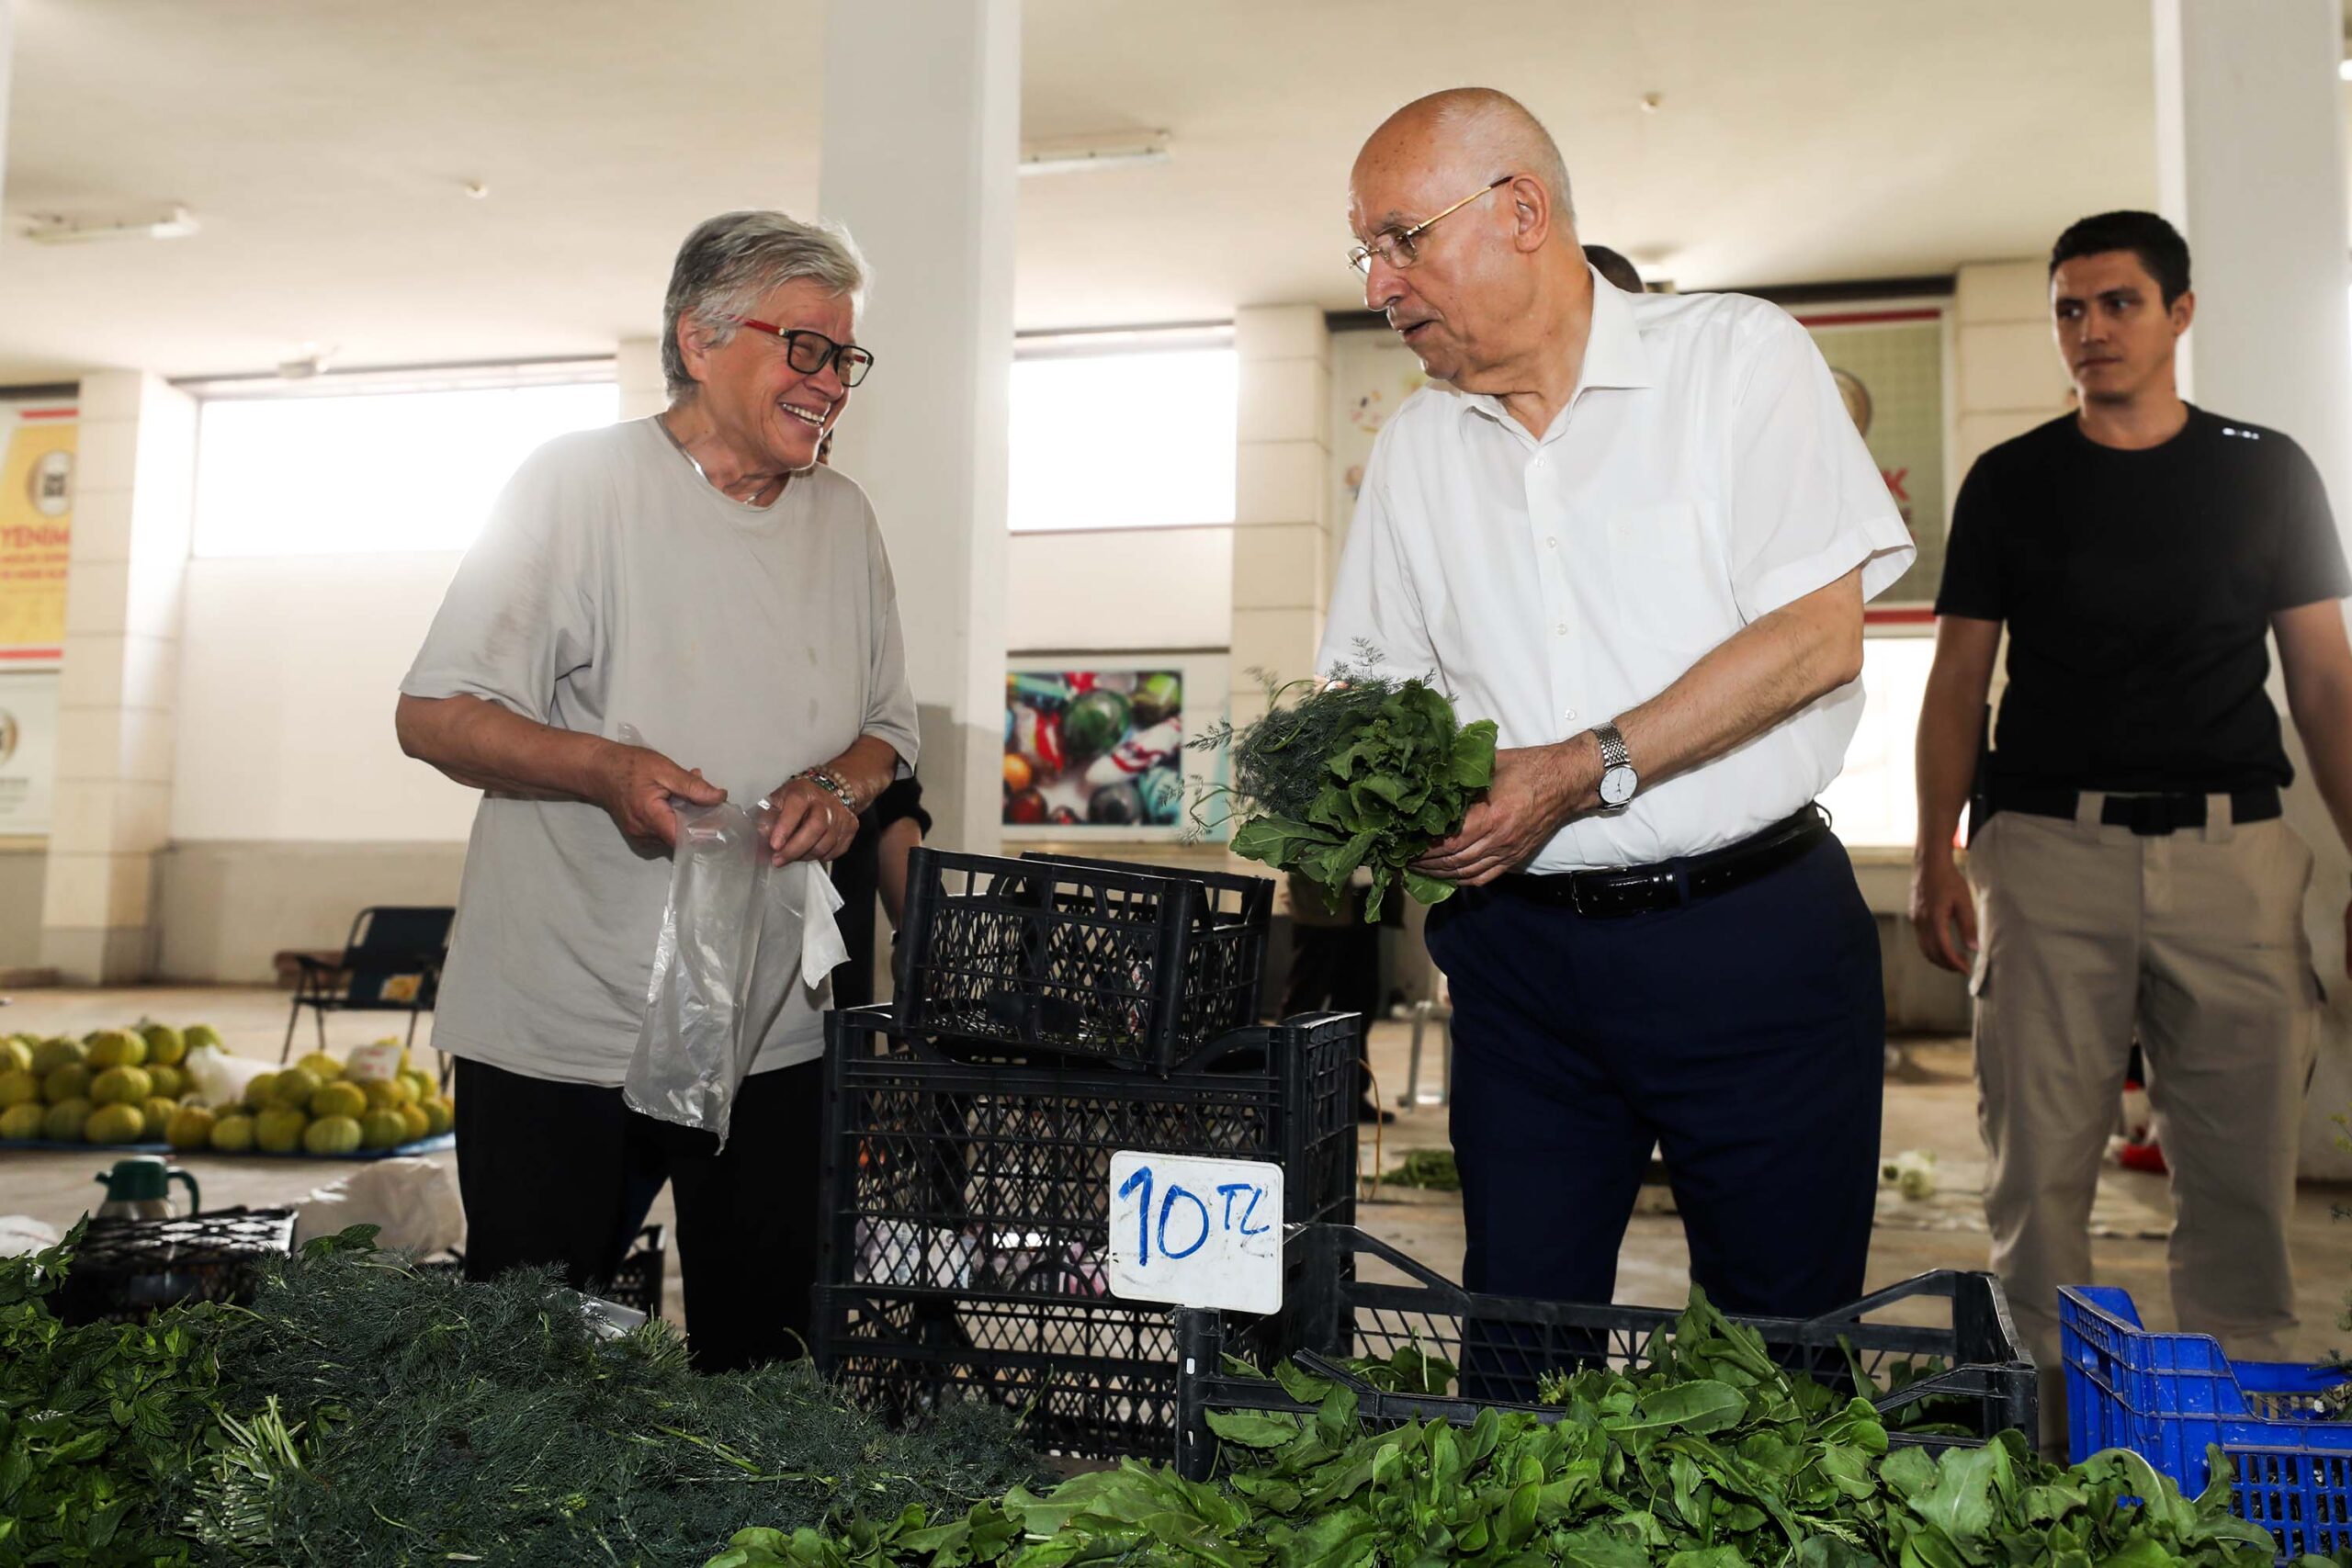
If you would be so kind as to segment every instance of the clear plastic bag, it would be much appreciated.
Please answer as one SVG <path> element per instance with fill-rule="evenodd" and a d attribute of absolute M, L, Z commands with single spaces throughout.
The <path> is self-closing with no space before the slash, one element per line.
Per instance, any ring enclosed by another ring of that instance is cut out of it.
<path fill-rule="evenodd" d="M 623 1083 L 624 1100 L 632 1109 L 665 1121 L 714 1133 L 723 1149 L 736 1093 L 797 986 L 819 986 L 846 953 L 831 914 L 841 904 L 822 866 L 811 861 L 772 867 L 766 840 L 775 815 L 764 800 L 751 809 L 731 804 L 700 807 L 673 801 L 678 829 L 671 887 L 657 943 L 645 1019 Z"/>

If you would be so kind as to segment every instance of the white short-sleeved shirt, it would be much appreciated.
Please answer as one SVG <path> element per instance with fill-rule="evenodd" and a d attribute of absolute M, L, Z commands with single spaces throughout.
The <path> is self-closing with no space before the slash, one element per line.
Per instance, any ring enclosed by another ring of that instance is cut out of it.
<path fill-rule="evenodd" d="M 1494 718 L 1506 749 L 1556 743 L 1649 701 L 1746 625 L 1860 568 L 1865 598 L 1885 590 L 1913 560 L 1913 542 L 1809 335 L 1779 307 L 1740 295 L 1626 295 L 1595 276 L 1591 331 L 1576 394 L 1538 440 L 1494 399 L 1432 384 L 1408 400 L 1376 438 L 1340 566 L 1318 663 L 1326 671 L 1367 644 L 1393 673 L 1437 675 L 1464 720 Z M 1857 681 L 1696 770 L 1644 788 L 1626 810 L 1584 816 L 1563 828 L 1526 869 L 1544 873 L 1650 863 L 1731 844 L 1788 816 L 1814 798 L 1839 772 L 1864 699 Z"/>
<path fill-rule="evenodd" d="M 626 726 L 647 744 L 748 803 L 868 735 L 886 740 L 908 764 L 917 760 L 916 710 L 906 679 L 894 587 L 872 508 L 856 483 L 829 468 L 800 475 L 765 509 L 737 502 L 708 485 L 650 418 L 557 438 L 525 461 L 461 566 L 401 691 L 414 698 L 484 697 L 538 723 L 620 740 Z M 630 843 L 598 806 L 485 794 L 469 839 L 448 966 L 438 998 L 434 1043 L 442 1050 L 536 1078 L 619 1085 L 639 1031 L 673 865 L 668 855 Z M 795 987 L 752 1070 L 786 1066 L 820 1056 L 826 990 Z"/>

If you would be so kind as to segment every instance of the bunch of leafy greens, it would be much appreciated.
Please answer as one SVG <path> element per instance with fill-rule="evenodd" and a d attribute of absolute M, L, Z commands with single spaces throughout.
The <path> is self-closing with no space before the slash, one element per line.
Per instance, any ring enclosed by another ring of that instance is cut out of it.
<path fill-rule="evenodd" d="M 85 1227 L 77 1226 L 59 1247 L 0 1259 L 0 1562 L 101 1564 L 186 1564 L 194 1550 L 170 1528 L 169 1499 L 199 1455 L 209 1429 L 218 1374 L 213 1350 L 218 1312 L 207 1306 L 176 1313 L 148 1325 L 101 1323 L 68 1327 L 52 1315 L 46 1299 L 58 1289 Z"/>
<path fill-rule="evenodd" d="M 668 1563 L 698 1560 L 753 1520 L 830 1529 L 868 1514 L 894 1516 L 910 1505 L 956 1511 L 1038 1472 L 1007 1411 L 978 1404 L 951 1404 L 923 1431 L 896 1432 L 853 1406 L 804 1361 L 711 1376 L 689 1369 L 681 1339 L 657 1322 L 612 1339 L 595 1331 L 551 1277 L 521 1270 L 491 1284 L 470 1283 L 360 1246 L 311 1247 L 254 1297 L 253 1327 L 222 1348 L 221 1381 L 256 1418 L 232 1423 L 204 1479 L 195 1520 L 206 1540 L 273 1563 L 363 1565 L 461 1560 L 495 1563 Z"/>
<path fill-rule="evenodd" d="M 1379 1180 L 1382 1185 L 1427 1189 L 1434 1190 L 1459 1191 L 1462 1184 L 1454 1152 L 1449 1148 L 1422 1148 L 1408 1151 L 1397 1168 L 1381 1173 Z"/>
<path fill-rule="evenodd" d="M 1040 1497 L 1020 1489 L 936 1525 L 922 1508 L 848 1533 L 748 1529 L 706 1568 L 1048 1568 L 1092 1562 L 1227 1568 L 1434 1568 L 1442 1563 L 1578 1568 L 1860 1568 L 1873 1563 L 1912 1568 L 2269 1568 L 2276 1547 L 2265 1531 L 2230 1515 L 2226 1475 L 2191 1502 L 2138 1456 L 2115 1450 L 2066 1471 L 2034 1457 L 2018 1434 L 1940 1452 L 1894 1443 L 1871 1404 L 1785 1372 L 1752 1332 L 1722 1319 L 1695 1292 L 1691 1308 L 1635 1371 L 1573 1371 L 1555 1388 L 1565 1407 L 1552 1422 L 1531 1411 L 1483 1409 L 1466 1427 L 1438 1419 L 1375 1432 L 1363 1429 L 1354 1388 L 1281 1365 L 1273 1375 L 1300 1411 L 1222 1411 L 1208 1419 L 1226 1447 L 1219 1483 L 1190 1483 L 1163 1468 L 1136 1463 L 1072 1479 Z M 1410 1349 L 1358 1370 L 1374 1387 L 1435 1393 L 1453 1377 L 1451 1366 Z"/>
<path fill-rule="evenodd" d="M 895 1431 L 851 1405 L 804 1362 L 707 1377 L 687 1368 L 681 1340 L 658 1323 L 612 1339 L 588 1323 L 576 1296 L 530 1271 L 477 1285 L 373 1249 L 360 1226 L 280 1264 L 248 1307 L 172 1306 L 143 1325 L 63 1326 L 47 1308 L 82 1233 L 50 1252 L 0 1260 L 0 1564 L 335 1564 L 339 1568 L 440 1561 L 516 1565 L 699 1562 L 755 1519 L 853 1538 L 910 1506 L 956 1514 L 1040 1472 L 1010 1413 L 977 1404 L 950 1405 L 921 1431 Z"/>
<path fill-rule="evenodd" d="M 1459 829 L 1470 807 L 1493 778 L 1497 731 L 1491 719 L 1459 726 L 1446 694 L 1418 679 L 1397 680 L 1376 672 L 1377 656 L 1365 648 L 1358 664 L 1336 668 L 1327 682 L 1304 681 L 1269 689 L 1269 713 L 1246 728 L 1220 727 L 1192 744 L 1198 748 L 1229 747 L 1233 783 L 1210 794 L 1231 797 L 1232 852 L 1298 874 L 1320 886 L 1336 910 L 1359 867 L 1371 876 L 1366 919 L 1377 919 L 1387 891 L 1399 884 L 1422 903 L 1434 904 L 1452 895 L 1454 886 L 1412 871 L 1411 863 Z M 1213 827 L 1195 806 L 1195 825 Z"/>

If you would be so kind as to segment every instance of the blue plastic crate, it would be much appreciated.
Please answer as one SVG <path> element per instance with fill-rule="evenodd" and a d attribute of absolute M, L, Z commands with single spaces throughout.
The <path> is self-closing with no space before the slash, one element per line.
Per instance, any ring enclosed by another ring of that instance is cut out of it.
<path fill-rule="evenodd" d="M 2346 1381 L 2329 1368 L 2229 1359 L 2211 1336 L 2145 1331 L 2127 1292 L 2107 1286 L 2061 1288 L 2062 1351 L 2067 1382 L 2070 1456 L 2077 1461 L 2100 1450 L 2120 1447 L 2137 1451 L 2192 1496 L 2210 1480 L 2208 1445 L 2218 1445 L 2233 1470 L 2234 1513 L 2272 1531 L 2285 1560 L 2352 1549 L 2352 1422 L 2330 1416 L 2319 1396 Z"/>

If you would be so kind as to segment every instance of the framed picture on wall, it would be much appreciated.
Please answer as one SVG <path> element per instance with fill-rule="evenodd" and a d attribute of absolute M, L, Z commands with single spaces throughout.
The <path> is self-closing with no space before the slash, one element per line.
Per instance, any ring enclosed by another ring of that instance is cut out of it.
<path fill-rule="evenodd" d="M 1947 530 L 1945 490 L 1946 321 L 1941 305 L 1900 303 L 1803 307 L 1794 312 L 1827 362 L 1847 412 L 1860 434 L 1918 550 L 1915 563 L 1869 607 L 1873 624 L 1906 622 L 1933 602 L 1940 578 Z"/>
<path fill-rule="evenodd" d="M 1008 662 L 1003 733 L 1002 829 L 1007 840 L 1091 838 L 1116 840 L 1172 840 L 1183 835 L 1199 785 L 1217 776 L 1223 760 L 1185 747 L 1227 712 L 1228 672 L 1224 656 L 1120 653 L 1022 656 Z"/>

